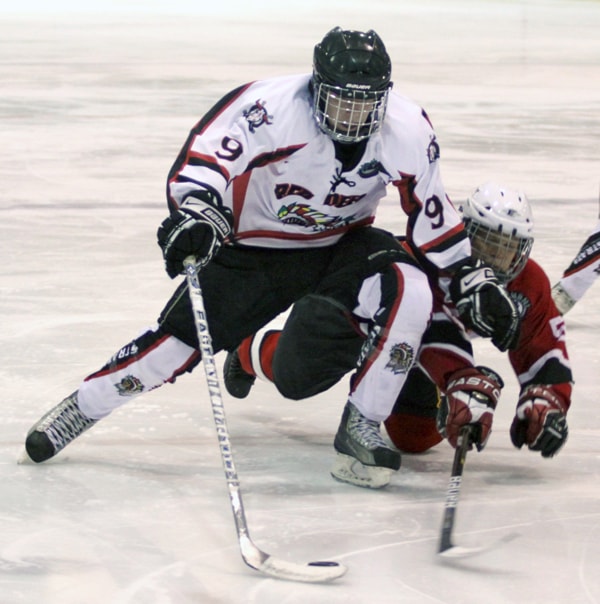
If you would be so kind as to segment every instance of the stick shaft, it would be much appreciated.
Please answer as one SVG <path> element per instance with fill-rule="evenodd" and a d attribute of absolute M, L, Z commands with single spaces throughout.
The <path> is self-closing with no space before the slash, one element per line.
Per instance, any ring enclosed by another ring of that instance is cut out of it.
<path fill-rule="evenodd" d="M 207 381 L 210 401 L 229 493 L 231 508 L 234 516 L 240 550 L 242 558 L 248 566 L 268 576 L 284 580 L 315 583 L 331 581 L 343 575 L 348 568 L 338 563 L 325 561 L 306 563 L 296 563 L 278 559 L 266 553 L 256 546 L 250 537 L 238 477 L 233 458 L 220 387 L 200 282 L 195 257 L 189 256 L 183 261 L 195 325 Z"/>
<path fill-rule="evenodd" d="M 451 539 L 453 530 L 462 480 L 462 476 L 471 439 L 471 425 L 465 425 L 461 430 L 459 438 L 459 443 L 455 451 L 452 470 L 446 494 L 445 506 L 439 547 L 438 552 L 442 552 L 452 547 L 452 543 Z"/>
<path fill-rule="evenodd" d="M 218 439 L 221 457 L 228 488 L 230 501 L 238 535 L 241 544 L 249 542 L 249 533 L 240 488 L 238 476 L 233 457 L 220 386 L 206 314 L 201 286 L 198 275 L 195 258 L 189 257 L 184 260 L 184 265 L 197 335 L 208 387 L 209 397 Z"/>

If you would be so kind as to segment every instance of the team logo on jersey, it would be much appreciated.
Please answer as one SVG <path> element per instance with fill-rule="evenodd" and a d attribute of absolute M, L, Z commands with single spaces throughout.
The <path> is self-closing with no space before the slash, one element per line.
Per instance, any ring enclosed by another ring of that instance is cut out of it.
<path fill-rule="evenodd" d="M 281 207 L 278 212 L 278 218 L 285 224 L 291 224 L 309 227 L 316 232 L 324 231 L 345 226 L 354 220 L 354 216 L 344 217 L 336 217 L 327 215 L 312 208 L 310 205 L 302 203 L 293 203 Z"/>
<path fill-rule="evenodd" d="M 314 195 L 311 191 L 299 185 L 285 183 L 276 184 L 274 191 L 275 196 L 277 199 L 281 199 L 287 196 L 299 196 L 305 199 L 311 199 Z"/>
<path fill-rule="evenodd" d="M 394 374 L 406 374 L 412 365 L 414 358 L 414 351 L 412 346 L 405 342 L 399 344 L 395 344 L 392 348 L 390 353 L 390 357 L 385 367 L 386 369 L 390 369 Z"/>
<path fill-rule="evenodd" d="M 269 115 L 265 107 L 266 101 L 257 100 L 248 110 L 244 110 L 243 114 L 248 123 L 250 132 L 254 133 L 257 128 L 264 124 L 268 125 L 272 123 L 273 116 Z"/>
<path fill-rule="evenodd" d="M 280 183 L 275 186 L 274 192 L 276 199 L 282 199 L 288 196 L 298 196 L 308 200 L 315 196 L 313 193 L 307 189 L 299 185 L 284 183 Z M 365 197 L 365 194 L 353 195 L 344 195 L 330 191 L 324 200 L 324 205 L 339 208 L 345 207 L 359 201 Z M 289 206 L 282 206 L 280 213 L 281 218 L 281 212 L 288 213 L 289 208 L 293 207 L 292 204 Z M 302 205 L 302 212 L 311 207 L 308 205 Z M 357 184 L 351 181 L 346 183 L 350 186 Z"/>
<path fill-rule="evenodd" d="M 514 302 L 520 317 L 523 318 L 527 312 L 531 307 L 531 302 L 527 296 L 520 292 L 510 292 L 509 295 L 512 301 Z"/>
<path fill-rule="evenodd" d="M 387 171 L 381 163 L 378 160 L 374 159 L 361 165 L 358 171 L 359 176 L 363 178 L 370 178 L 376 176 L 380 173 L 384 173 L 391 177 Z"/>
<path fill-rule="evenodd" d="M 324 201 L 324 205 L 340 208 L 345 207 L 358 202 L 365 197 L 365 194 L 355 195 L 344 195 L 336 193 L 330 192 L 327 196 Z"/>
<path fill-rule="evenodd" d="M 427 151 L 428 159 L 430 164 L 436 161 L 440 156 L 440 148 L 435 136 L 433 136 L 429 144 Z"/>
<path fill-rule="evenodd" d="M 142 382 L 136 377 L 132 375 L 127 375 L 118 383 L 115 386 L 120 396 L 131 396 L 134 394 L 142 392 L 144 389 Z"/>

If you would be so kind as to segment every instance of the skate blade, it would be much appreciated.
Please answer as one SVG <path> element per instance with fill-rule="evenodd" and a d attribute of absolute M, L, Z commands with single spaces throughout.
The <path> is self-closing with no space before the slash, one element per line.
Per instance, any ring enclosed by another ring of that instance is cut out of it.
<path fill-rule="evenodd" d="M 17 464 L 20 465 L 26 464 L 29 465 L 35 465 L 35 463 L 31 459 L 28 454 L 25 448 L 23 447 L 20 453 L 17 458 Z"/>
<path fill-rule="evenodd" d="M 330 471 L 332 476 L 338 481 L 365 488 L 378 489 L 385 487 L 389 484 L 393 471 L 389 468 L 365 465 L 353 457 L 338 452 Z"/>

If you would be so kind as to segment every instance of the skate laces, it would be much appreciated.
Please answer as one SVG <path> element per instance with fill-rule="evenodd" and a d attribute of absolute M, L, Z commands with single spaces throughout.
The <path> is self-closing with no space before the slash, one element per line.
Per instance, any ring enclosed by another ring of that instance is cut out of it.
<path fill-rule="evenodd" d="M 381 436 L 380 431 L 380 426 L 379 422 L 369 419 L 362 415 L 358 409 L 353 404 L 349 403 L 349 414 L 346 426 L 346 431 L 351 438 L 357 442 L 363 447 L 372 450 L 379 447 L 389 448 Z"/>
<path fill-rule="evenodd" d="M 38 431 L 43 431 L 48 437 L 57 452 L 69 443 L 97 421 L 93 419 L 85 417 L 78 407 L 76 395 L 72 395 L 66 399 L 51 412 L 40 424 L 37 428 Z"/>

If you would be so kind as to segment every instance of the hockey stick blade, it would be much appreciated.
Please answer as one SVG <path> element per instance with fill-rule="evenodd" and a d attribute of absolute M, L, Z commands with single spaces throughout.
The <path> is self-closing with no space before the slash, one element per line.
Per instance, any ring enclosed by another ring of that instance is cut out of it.
<path fill-rule="evenodd" d="M 461 430 L 453 462 L 452 470 L 447 491 L 443 521 L 438 554 L 443 557 L 456 559 L 474 556 L 491 550 L 518 537 L 519 533 L 510 533 L 485 546 L 475 547 L 467 547 L 455 545 L 452 541 L 452 534 L 462 479 L 462 475 L 472 437 L 472 425 L 465 425 Z"/>
<path fill-rule="evenodd" d="M 331 581 L 345 574 L 347 568 L 339 563 L 326 561 L 305 563 L 292 563 L 275 558 L 259 549 L 250 538 L 237 472 L 235 467 L 222 398 L 220 384 L 217 373 L 213 350 L 195 258 L 191 256 L 184 260 L 184 265 L 196 330 L 206 376 L 210 401 L 223 465 L 242 558 L 247 565 L 267 576 L 283 580 L 315 583 Z"/>
<path fill-rule="evenodd" d="M 329 582 L 340 577 L 346 573 L 347 568 L 339 563 L 327 561 L 311 562 L 303 564 L 286 561 L 274 557 L 261 551 L 247 535 L 240 538 L 240 546 L 244 562 L 252 568 L 270 577 L 282 580 L 313 583 Z"/>
<path fill-rule="evenodd" d="M 520 536 L 520 534 L 513 532 L 497 539 L 484 546 L 467 547 L 463 546 L 450 544 L 451 545 L 447 548 L 438 552 L 439 556 L 449 559 L 459 559 L 466 558 L 482 554 L 490 551 Z"/>

